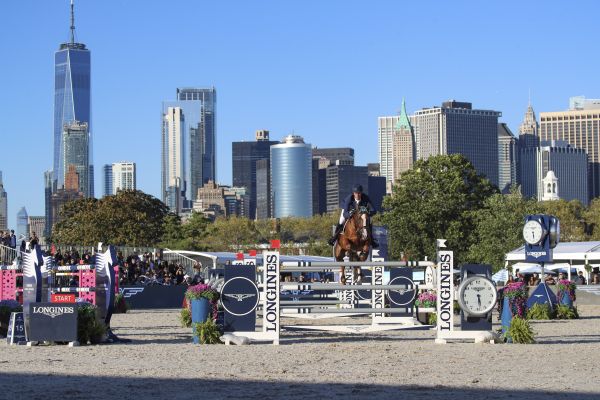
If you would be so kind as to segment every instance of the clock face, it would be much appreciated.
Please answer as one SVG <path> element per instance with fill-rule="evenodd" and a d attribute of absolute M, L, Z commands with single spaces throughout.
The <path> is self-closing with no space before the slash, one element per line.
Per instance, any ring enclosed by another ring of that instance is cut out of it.
<path fill-rule="evenodd" d="M 460 286 L 458 299 L 461 307 L 465 314 L 472 316 L 478 316 L 482 317 L 487 315 L 492 310 L 496 304 L 497 298 L 496 288 L 491 280 L 482 276 L 474 276 L 466 279 Z"/>
<path fill-rule="evenodd" d="M 531 245 L 539 244 L 543 240 L 544 230 L 542 226 L 538 221 L 534 220 L 528 220 L 523 229 L 523 237 L 526 242 Z"/>

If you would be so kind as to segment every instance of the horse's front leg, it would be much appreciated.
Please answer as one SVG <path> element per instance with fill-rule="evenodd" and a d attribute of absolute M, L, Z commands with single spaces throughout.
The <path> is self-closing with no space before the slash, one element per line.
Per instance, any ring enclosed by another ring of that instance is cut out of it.
<path fill-rule="evenodd" d="M 345 270 L 345 266 L 341 266 L 340 271 L 340 283 L 343 285 L 347 284 L 346 283 Z"/>

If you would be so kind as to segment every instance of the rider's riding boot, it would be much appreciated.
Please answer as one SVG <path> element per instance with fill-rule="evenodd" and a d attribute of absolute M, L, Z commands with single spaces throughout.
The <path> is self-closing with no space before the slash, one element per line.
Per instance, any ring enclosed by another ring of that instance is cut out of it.
<path fill-rule="evenodd" d="M 343 225 L 342 224 L 338 224 L 332 237 L 328 240 L 328 244 L 332 247 L 335 243 L 339 234 L 341 233 L 343 229 Z"/>
<path fill-rule="evenodd" d="M 372 248 L 376 249 L 379 247 L 379 243 L 378 242 L 373 235 L 372 225 L 369 224 L 369 235 L 371 239 L 371 244 Z"/>

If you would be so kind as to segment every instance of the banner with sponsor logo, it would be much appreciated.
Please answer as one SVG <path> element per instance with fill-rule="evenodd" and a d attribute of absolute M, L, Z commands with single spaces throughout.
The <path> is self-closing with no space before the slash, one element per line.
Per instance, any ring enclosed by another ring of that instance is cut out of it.
<path fill-rule="evenodd" d="M 242 260 L 240 265 L 225 265 L 225 282 L 221 290 L 221 302 L 225 311 L 224 316 L 224 329 L 226 332 L 247 331 L 254 331 L 256 326 L 256 311 L 260 298 L 259 290 L 256 284 L 256 269 L 255 265 L 245 265 Z"/>
<path fill-rule="evenodd" d="M 280 329 L 280 305 L 279 301 L 280 279 L 280 257 L 278 251 L 265 251 L 263 257 L 264 263 L 264 293 L 265 299 L 263 313 L 263 332 L 268 333 L 272 333 L 278 337 Z"/>
<path fill-rule="evenodd" d="M 448 332 L 454 330 L 453 324 L 454 300 L 454 286 L 453 275 L 454 271 L 453 260 L 453 251 L 448 251 L 440 250 L 438 251 L 437 282 L 437 294 L 438 298 L 437 303 L 437 330 L 440 332 Z"/>
<path fill-rule="evenodd" d="M 77 341 L 77 307 L 75 304 L 57 303 L 29 303 L 30 325 L 29 331 L 27 336 L 29 341 L 34 341 L 38 342 L 45 341 L 55 341 L 72 342 Z"/>

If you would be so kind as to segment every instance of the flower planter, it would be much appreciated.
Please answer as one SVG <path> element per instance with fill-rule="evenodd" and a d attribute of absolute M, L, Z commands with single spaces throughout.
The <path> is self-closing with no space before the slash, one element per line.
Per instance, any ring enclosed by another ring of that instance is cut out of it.
<path fill-rule="evenodd" d="M 573 302 L 568 292 L 565 292 L 560 300 L 561 304 L 569 306 L 569 308 L 573 308 Z"/>
<path fill-rule="evenodd" d="M 502 333 L 506 335 L 507 332 L 511 325 L 512 320 L 513 316 L 511 310 L 510 304 L 509 302 L 509 298 L 505 297 L 503 300 L 502 313 L 501 315 Z M 506 338 L 509 340 L 510 342 L 510 338 Z"/>
<path fill-rule="evenodd" d="M 193 342 L 198 345 L 199 339 L 195 332 L 195 323 L 201 323 L 207 321 L 210 315 L 212 308 L 209 300 L 205 298 L 191 300 L 192 331 L 193 335 Z"/>

